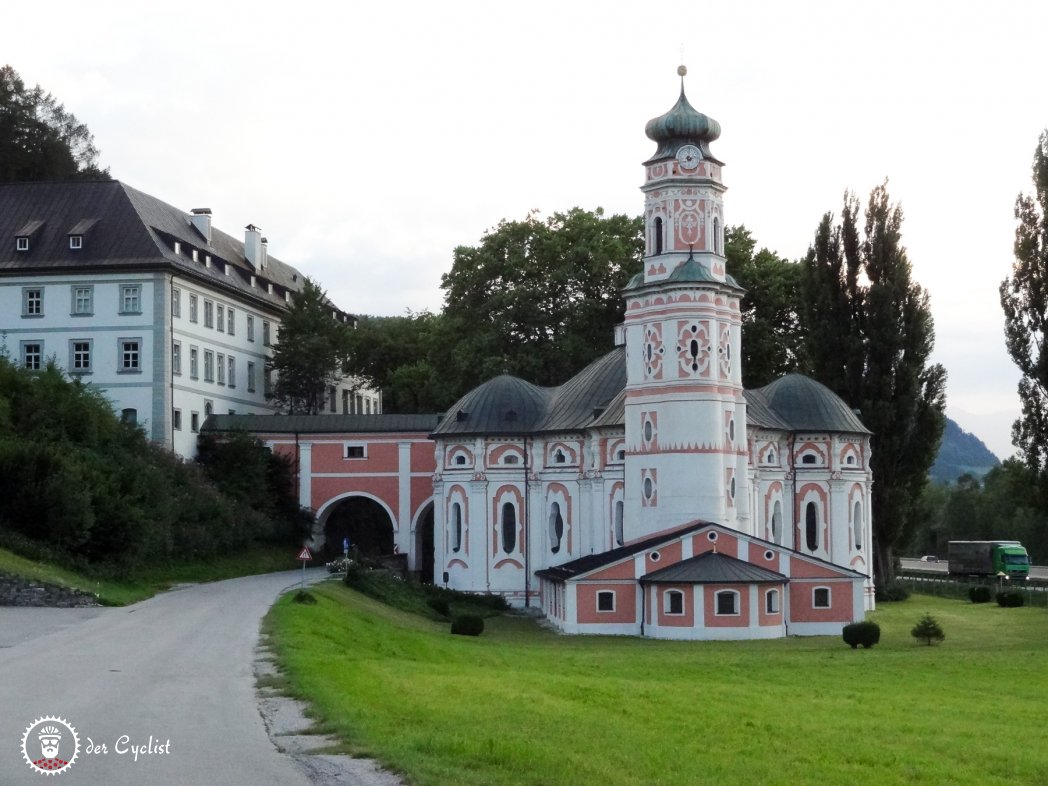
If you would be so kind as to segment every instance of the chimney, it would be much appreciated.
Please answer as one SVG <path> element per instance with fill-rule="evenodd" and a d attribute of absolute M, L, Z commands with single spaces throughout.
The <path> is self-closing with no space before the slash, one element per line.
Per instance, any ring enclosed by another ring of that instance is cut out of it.
<path fill-rule="evenodd" d="M 244 255 L 249 264 L 257 271 L 260 271 L 264 265 L 263 241 L 260 229 L 252 224 L 246 226 L 244 249 Z"/>
<path fill-rule="evenodd" d="M 212 212 L 210 208 L 196 208 L 191 211 L 192 215 L 191 222 L 194 227 L 201 235 L 205 240 L 207 244 L 211 244 L 211 220 Z"/>

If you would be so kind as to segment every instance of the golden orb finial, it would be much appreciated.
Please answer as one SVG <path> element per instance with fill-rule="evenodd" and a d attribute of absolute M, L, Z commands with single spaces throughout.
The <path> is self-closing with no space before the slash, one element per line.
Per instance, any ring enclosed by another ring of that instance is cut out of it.
<path fill-rule="evenodd" d="M 680 65 L 677 70 L 677 74 L 681 77 L 684 77 L 687 73 L 687 67 L 684 65 Z"/>

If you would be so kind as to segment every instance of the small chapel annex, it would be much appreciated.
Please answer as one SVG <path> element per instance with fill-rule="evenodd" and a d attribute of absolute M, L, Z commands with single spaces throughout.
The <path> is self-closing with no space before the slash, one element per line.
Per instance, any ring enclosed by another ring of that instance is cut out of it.
<path fill-rule="evenodd" d="M 543 388 L 506 375 L 488 381 L 456 401 L 429 433 L 392 433 L 385 447 L 380 427 L 345 421 L 321 434 L 296 427 L 293 444 L 272 418 L 254 418 L 251 428 L 277 448 L 304 455 L 301 500 L 318 512 L 318 543 L 331 502 L 360 484 L 361 492 L 381 501 L 387 488 L 396 549 L 408 555 L 408 566 L 455 590 L 501 594 L 516 606 L 539 608 L 551 624 L 566 633 L 614 634 L 683 639 L 741 639 L 834 634 L 875 607 L 872 571 L 870 433 L 849 406 L 826 387 L 801 375 L 790 374 L 758 390 L 742 389 L 740 287 L 726 272 L 722 164 L 710 148 L 720 134 L 719 123 L 692 108 L 684 93 L 682 66 L 680 98 L 667 113 L 648 122 L 645 131 L 657 148 L 644 165 L 644 269 L 624 288 L 625 316 L 613 349 L 558 388 Z M 416 450 L 426 438 L 432 450 Z"/>

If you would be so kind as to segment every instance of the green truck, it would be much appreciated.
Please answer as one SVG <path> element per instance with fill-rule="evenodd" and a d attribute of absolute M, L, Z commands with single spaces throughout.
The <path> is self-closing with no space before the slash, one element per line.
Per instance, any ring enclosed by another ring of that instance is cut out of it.
<path fill-rule="evenodd" d="M 948 545 L 949 574 L 957 576 L 997 576 L 1002 573 L 1012 580 L 1028 580 L 1030 561 L 1026 550 L 1019 541 L 950 541 Z"/>

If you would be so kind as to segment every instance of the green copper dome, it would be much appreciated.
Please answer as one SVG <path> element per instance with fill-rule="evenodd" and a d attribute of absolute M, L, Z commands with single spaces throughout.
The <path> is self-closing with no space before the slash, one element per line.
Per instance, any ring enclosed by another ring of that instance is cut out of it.
<path fill-rule="evenodd" d="M 674 156 L 679 148 L 686 144 L 696 145 L 704 156 L 714 160 L 708 145 L 720 136 L 721 128 L 718 122 L 693 108 L 688 101 L 685 94 L 682 80 L 680 97 L 676 103 L 667 113 L 648 121 L 645 128 L 646 135 L 658 144 L 658 149 L 648 163 Z"/>

